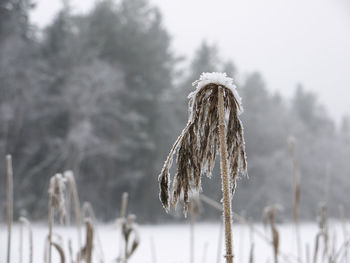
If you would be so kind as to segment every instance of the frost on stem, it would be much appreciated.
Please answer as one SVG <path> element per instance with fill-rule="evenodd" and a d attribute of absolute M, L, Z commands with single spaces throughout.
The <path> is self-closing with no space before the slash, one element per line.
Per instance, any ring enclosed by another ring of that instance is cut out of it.
<path fill-rule="evenodd" d="M 220 85 L 223 89 L 224 108 L 226 127 L 227 161 L 231 184 L 231 191 L 234 192 L 236 184 L 236 179 L 240 170 L 245 174 L 247 173 L 245 146 L 242 124 L 238 116 L 242 111 L 241 100 L 238 94 L 231 78 L 227 77 L 225 73 L 214 73 L 202 73 L 199 80 L 195 81 L 192 85 L 196 85 L 196 90 L 189 94 L 189 119 L 186 126 L 172 147 L 159 176 L 160 192 L 159 196 L 165 210 L 169 211 L 170 206 L 176 206 L 180 197 L 183 196 L 183 203 L 185 216 L 189 205 L 190 194 L 193 189 L 197 191 L 201 191 L 201 175 L 205 174 L 210 178 L 219 147 L 218 90 Z M 174 179 L 171 191 L 170 189 L 170 170 L 174 154 L 177 153 L 177 170 Z"/>

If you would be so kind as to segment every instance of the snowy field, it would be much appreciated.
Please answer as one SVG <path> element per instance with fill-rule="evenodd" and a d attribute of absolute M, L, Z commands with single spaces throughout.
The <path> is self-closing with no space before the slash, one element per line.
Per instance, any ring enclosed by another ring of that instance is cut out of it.
<path fill-rule="evenodd" d="M 141 241 L 138 249 L 128 262 L 133 263 L 186 263 L 190 262 L 190 243 L 189 245 L 190 236 L 189 225 L 183 224 L 176 225 L 144 225 L 139 227 Z M 195 254 L 194 263 L 212 263 L 217 261 L 220 225 L 212 223 L 200 223 L 195 226 Z M 119 242 L 119 230 L 115 224 L 106 224 L 98 226 L 98 230 L 104 251 L 105 263 L 114 262 L 118 254 Z M 233 232 L 234 236 L 234 249 L 236 262 L 248 262 L 251 239 L 250 227 L 236 225 Z M 296 262 L 294 258 L 296 247 L 294 225 L 288 224 L 277 225 L 280 232 L 280 249 L 283 255 L 288 255 L 288 260 L 281 260 L 281 262 Z M 38 224 L 33 226 L 34 238 L 34 263 L 38 263 L 43 262 L 44 241 L 45 237 L 48 233 L 48 228 L 43 225 Z M 272 248 L 258 235 L 254 233 L 253 238 L 255 245 L 254 254 L 255 262 L 273 262 L 272 257 Z M 306 255 L 306 244 L 309 244 L 310 250 L 310 255 L 312 259 L 315 236 L 318 230 L 315 224 L 303 223 L 301 228 L 303 247 L 303 255 Z M 336 250 L 340 247 L 344 240 L 342 229 L 340 223 L 330 223 L 330 237 L 331 241 L 336 240 Z M 15 263 L 19 262 L 19 225 L 15 224 L 13 229 L 12 262 Z M 0 225 L 0 263 L 6 262 L 6 244 L 7 234 L 6 225 Z M 58 233 L 63 237 L 65 241 L 70 237 L 73 241 L 73 250 L 76 251 L 76 230 L 72 228 L 55 227 L 54 232 Z M 28 251 L 27 235 L 25 231 L 24 236 L 24 262 L 27 263 Z M 270 231 L 261 225 L 254 225 L 259 232 L 264 233 L 270 238 Z M 64 242 L 67 258 L 69 254 L 68 251 L 67 242 Z M 53 262 L 59 262 L 55 251 Z M 152 252 L 152 246 L 154 249 L 155 259 Z M 96 257 L 93 262 L 98 262 Z M 223 256 L 220 262 L 224 262 Z"/>

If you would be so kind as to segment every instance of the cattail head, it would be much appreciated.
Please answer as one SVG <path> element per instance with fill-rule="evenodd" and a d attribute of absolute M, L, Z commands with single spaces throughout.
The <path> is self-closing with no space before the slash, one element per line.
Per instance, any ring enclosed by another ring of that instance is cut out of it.
<path fill-rule="evenodd" d="M 183 203 L 185 215 L 188 209 L 190 193 L 192 190 L 201 191 L 201 175 L 205 174 L 210 178 L 215 161 L 217 152 L 219 148 L 219 142 L 218 95 L 218 91 L 219 87 L 223 87 L 224 107 L 226 118 L 226 137 L 229 168 L 229 172 L 231 176 L 231 189 L 234 191 L 240 168 L 244 175 L 247 171 L 245 147 L 243 135 L 243 127 L 238 115 L 242 112 L 241 100 L 237 92 L 232 79 L 227 77 L 225 73 L 215 73 L 203 73 L 198 80 L 193 83 L 196 85 L 196 90 L 189 94 L 189 118 L 186 126 L 174 144 L 159 176 L 160 192 L 160 199 L 167 212 L 170 206 L 176 206 L 180 197 L 183 196 Z M 170 176 L 169 171 L 172 165 L 173 157 L 177 151 L 177 171 L 173 183 L 172 189 L 170 192 Z"/>

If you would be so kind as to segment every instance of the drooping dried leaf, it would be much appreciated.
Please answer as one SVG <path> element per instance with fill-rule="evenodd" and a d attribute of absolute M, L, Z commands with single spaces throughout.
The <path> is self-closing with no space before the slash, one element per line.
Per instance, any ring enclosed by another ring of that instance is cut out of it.
<path fill-rule="evenodd" d="M 223 87 L 224 95 L 224 108 L 226 115 L 226 130 L 227 152 L 232 193 L 235 191 L 236 181 L 240 170 L 243 174 L 247 174 L 247 170 L 245 146 L 242 123 L 239 118 L 240 108 L 240 103 L 231 88 L 215 83 L 210 83 L 198 89 L 190 96 L 189 107 L 189 120 L 186 126 L 172 147 L 158 179 L 159 181 L 160 192 L 159 196 L 165 210 L 169 211 L 170 206 L 174 207 L 182 196 L 185 216 L 188 210 L 190 194 L 192 190 L 201 191 L 201 175 L 205 174 L 210 178 L 219 148 L 219 136 L 218 127 L 219 123 L 218 114 L 218 86 Z M 171 167 L 173 158 L 177 152 L 177 170 L 173 181 L 172 188 L 170 191 L 170 175 L 169 171 Z"/>

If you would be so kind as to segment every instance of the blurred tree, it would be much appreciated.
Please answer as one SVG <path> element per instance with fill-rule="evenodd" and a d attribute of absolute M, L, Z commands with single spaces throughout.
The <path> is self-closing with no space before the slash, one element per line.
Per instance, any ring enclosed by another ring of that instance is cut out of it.
<path fill-rule="evenodd" d="M 326 134 L 331 134 L 334 130 L 334 126 L 332 122 L 327 115 L 325 110 L 317 101 L 317 97 L 313 93 L 305 91 L 302 85 L 298 83 L 295 94 L 292 101 L 292 110 L 296 115 L 310 131 L 315 132 L 320 132 Z"/>

